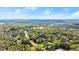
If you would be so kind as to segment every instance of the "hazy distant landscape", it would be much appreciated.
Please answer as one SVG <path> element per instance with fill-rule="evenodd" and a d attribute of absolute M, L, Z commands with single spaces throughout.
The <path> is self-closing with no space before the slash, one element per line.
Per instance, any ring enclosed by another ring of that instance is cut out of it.
<path fill-rule="evenodd" d="M 4 23 L 11 22 L 19 22 L 32 23 L 44 23 L 45 21 L 45 25 L 47 23 L 67 23 L 65 24 L 70 23 L 79 23 L 79 19 L 0 19 L 0 22 L 6 22 Z"/>

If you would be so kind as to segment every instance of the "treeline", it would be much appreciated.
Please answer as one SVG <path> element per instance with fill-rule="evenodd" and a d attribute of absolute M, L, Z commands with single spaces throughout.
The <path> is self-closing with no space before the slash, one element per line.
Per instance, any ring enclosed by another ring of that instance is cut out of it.
<path fill-rule="evenodd" d="M 52 27 L 50 23 L 50 26 L 46 25 L 48 26 L 44 25 L 46 26 L 42 25 L 44 26 L 36 25 L 38 26 L 34 25 L 36 26 L 32 25 L 24 24 L 17 23 L 19 24 L 6 24 L 0 25 L 0 50 L 3 51 L 7 51 L 5 50 L 10 51 L 55 51 L 55 50 L 60 48 L 68 51 L 70 50 L 74 50 L 78 51 L 77 50 L 79 51 L 79 29 L 77 28 L 68 27 L 68 28 L 62 25 L 60 27 L 59 25 L 57 26 L 53 25 Z"/>

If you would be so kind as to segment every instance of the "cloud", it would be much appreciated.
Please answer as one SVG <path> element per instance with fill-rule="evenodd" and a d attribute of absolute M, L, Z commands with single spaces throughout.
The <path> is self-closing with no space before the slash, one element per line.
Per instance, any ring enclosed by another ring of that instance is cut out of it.
<path fill-rule="evenodd" d="M 52 10 L 52 9 L 47 8 L 44 12 L 45 15 L 51 14 Z"/>
<path fill-rule="evenodd" d="M 0 13 L 0 19 L 79 19 L 79 11 L 77 11 L 71 14 L 67 14 L 62 12 L 60 13 L 55 13 L 53 12 L 53 8 L 46 8 L 41 14 L 40 16 L 39 13 L 39 11 L 36 12 L 36 10 L 39 8 L 35 7 L 28 7 L 30 8 L 26 7 L 28 8 L 21 9 L 17 9 L 14 11 L 9 11 L 11 12 L 8 11 L 7 13 L 7 11 L 3 13 Z M 27 12 L 23 13 L 25 12 L 22 12 L 22 10 L 27 11 L 25 10 L 29 9 L 29 11 L 27 14 Z M 36 15 L 33 13 L 30 12 L 31 11 L 33 11 L 37 13 L 38 13 L 38 15 Z M 67 8 L 66 11 L 68 11 Z M 29 12 L 31 13 L 29 15 Z M 41 11 L 42 11 L 42 10 L 41 9 Z"/>
<path fill-rule="evenodd" d="M 15 10 L 17 11 L 11 12 L 7 12 L 3 14 L 0 15 L 0 19 L 63 19 L 68 18 L 66 17 L 68 16 L 63 13 L 57 13 L 55 14 L 56 13 L 51 13 L 52 10 L 48 9 L 46 9 L 42 15 L 36 16 L 38 15 L 32 15 L 34 14 L 30 15 L 26 14 L 28 13 L 24 13 L 19 9 Z M 70 19 L 72 16 L 76 15 L 75 16 L 77 15 L 78 16 L 77 14 L 79 13 L 75 13 L 75 14 L 71 15 L 71 17 L 69 16 Z"/>
<path fill-rule="evenodd" d="M 61 13 L 57 14 L 51 14 L 45 15 L 38 17 L 41 19 L 65 19 L 66 17 L 66 15 L 64 14 L 59 14 Z"/>
<path fill-rule="evenodd" d="M 79 11 L 76 11 L 76 12 L 68 16 L 68 18 L 73 19 L 79 19 Z"/>
<path fill-rule="evenodd" d="M 22 10 L 18 9 L 12 13 L 16 14 L 21 13 L 21 11 Z"/>
<path fill-rule="evenodd" d="M 43 15 L 42 15 L 38 18 L 43 19 L 65 19 L 67 16 L 67 14 L 63 13 L 53 13 L 53 8 L 48 8 L 44 11 Z"/>
<path fill-rule="evenodd" d="M 2 15 L 1 13 L 0 19 L 5 19 L 3 18 L 8 19 L 65 19 L 66 17 L 66 15 L 62 13 L 58 13 L 54 14 L 56 13 L 51 13 L 52 11 L 52 9 L 47 8 L 42 15 L 38 16 L 36 15 L 31 14 L 33 15 L 28 15 L 27 13 L 23 13 L 20 9 L 15 10 L 17 11 L 11 12 L 7 12 L 4 14 Z"/>
<path fill-rule="evenodd" d="M 26 18 L 26 14 L 22 13 L 20 9 L 15 10 L 17 11 L 9 12 L 5 12 L 4 14 L 0 14 L 0 19 L 25 19 Z"/>

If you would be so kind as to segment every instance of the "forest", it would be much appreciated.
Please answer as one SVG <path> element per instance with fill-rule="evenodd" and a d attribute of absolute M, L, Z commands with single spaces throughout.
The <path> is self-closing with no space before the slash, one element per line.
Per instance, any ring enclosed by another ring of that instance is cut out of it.
<path fill-rule="evenodd" d="M 77 24 L 70 24 L 72 25 L 64 24 L 36 24 L 38 25 L 33 24 L 23 23 L 6 23 L 4 24 L 0 24 L 0 51 L 56 51 L 58 49 L 63 49 L 65 51 L 79 51 L 79 25 Z"/>

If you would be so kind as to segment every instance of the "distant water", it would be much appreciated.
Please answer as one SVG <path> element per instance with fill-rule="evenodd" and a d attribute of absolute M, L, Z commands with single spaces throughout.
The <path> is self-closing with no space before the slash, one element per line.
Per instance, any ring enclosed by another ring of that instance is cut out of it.
<path fill-rule="evenodd" d="M 14 22 L 22 22 L 27 23 L 40 24 L 44 24 L 57 23 L 65 23 L 67 21 L 63 20 L 30 20 L 20 19 L 14 20 L 16 19 L 12 20 L 0 20 L 1 23 L 5 23 Z"/>
<path fill-rule="evenodd" d="M 36 20 L 32 19 L 33 20 L 29 19 L 30 20 L 24 19 L 4 19 L 0 20 L 1 25 L 2 24 L 7 23 L 11 22 L 9 23 L 13 22 L 12 23 L 22 22 L 26 23 L 39 24 L 46 24 L 59 23 L 78 23 L 79 25 L 79 20 L 75 21 L 77 20 L 70 20 L 66 19 L 68 20 L 55 19 L 50 20 L 48 19 L 44 20 L 40 19 L 34 19 Z"/>

